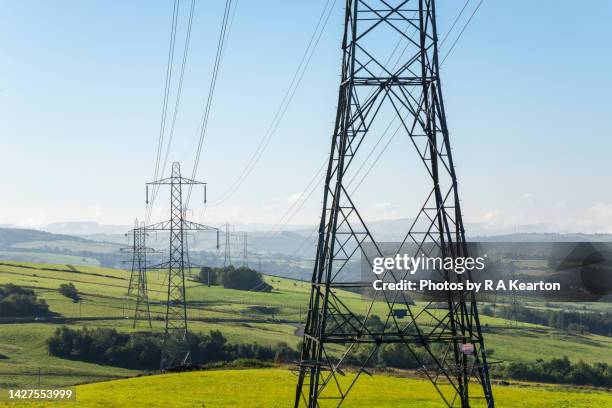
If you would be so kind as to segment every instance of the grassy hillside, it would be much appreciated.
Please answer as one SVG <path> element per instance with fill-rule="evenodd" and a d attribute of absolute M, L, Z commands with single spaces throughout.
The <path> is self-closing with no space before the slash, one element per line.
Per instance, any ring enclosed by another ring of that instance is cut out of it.
<path fill-rule="evenodd" d="M 295 387 L 296 377 L 288 369 L 222 370 L 151 376 L 76 386 L 77 407 L 121 406 L 140 407 L 210 407 L 286 408 L 292 404 Z M 363 377 L 350 394 L 343 407 L 361 407 L 384 408 L 403 406 L 410 400 L 410 406 L 422 408 L 440 408 L 441 401 L 429 382 L 423 380 L 382 375 L 375 375 L 371 377 Z M 612 406 L 612 394 L 599 391 L 584 392 L 580 390 L 532 384 L 495 387 L 496 406 L 503 408 L 590 408 Z M 9 406 L 56 406 L 61 407 L 63 403 L 47 404 L 13 404 Z M 482 402 L 475 400 L 473 407 L 483 407 Z M 322 407 L 333 406 L 322 401 Z M 353 374 L 348 373 L 346 380 Z"/>
<path fill-rule="evenodd" d="M 142 322 L 133 330 L 131 321 L 133 301 L 125 295 L 129 277 L 126 271 L 84 266 L 0 262 L 0 284 L 8 282 L 34 289 L 39 297 L 46 301 L 58 316 L 52 319 L 23 321 L 18 323 L 3 323 L 0 332 L 0 354 L 8 358 L 0 358 L 0 386 L 23 384 L 37 384 L 39 367 L 42 385 L 68 384 L 135 375 L 133 371 L 56 358 L 47 355 L 45 340 L 61 325 L 116 328 L 121 331 L 149 330 Z M 283 342 L 295 347 L 300 339 L 299 334 L 309 296 L 309 285 L 303 282 L 269 276 L 265 279 L 274 289 L 269 293 L 225 289 L 221 287 L 208 287 L 192 280 L 187 282 L 188 313 L 191 331 L 207 332 L 214 329 L 219 330 L 232 342 L 256 342 L 260 344 L 272 344 Z M 485 326 L 487 349 L 494 350 L 491 357 L 495 360 L 534 360 L 538 358 L 551 358 L 566 355 L 573 361 L 584 360 L 591 363 L 600 361 L 612 364 L 612 339 L 604 336 L 569 334 L 545 327 L 527 324 L 516 325 L 499 318 L 483 317 L 482 322 Z M 163 327 L 165 271 L 150 271 L 149 276 L 149 287 L 152 304 L 153 330 L 161 331 Z M 56 291 L 60 284 L 72 281 L 81 294 L 82 301 L 76 304 Z M 366 303 L 357 294 L 344 292 L 342 296 L 346 304 L 356 311 L 365 310 Z M 386 305 L 376 304 L 373 313 L 384 314 Z"/>

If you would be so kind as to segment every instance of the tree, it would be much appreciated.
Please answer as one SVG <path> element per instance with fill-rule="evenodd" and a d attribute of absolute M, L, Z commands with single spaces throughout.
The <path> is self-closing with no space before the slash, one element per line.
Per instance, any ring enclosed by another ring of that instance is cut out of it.
<path fill-rule="evenodd" d="M 69 298 L 73 300 L 74 303 L 79 302 L 80 298 L 78 291 L 76 288 L 73 283 L 62 283 L 59 287 L 59 292 L 64 296 Z"/>
<path fill-rule="evenodd" d="M 50 314 L 49 308 L 45 301 L 41 299 L 37 299 L 37 296 L 33 290 L 20 287 L 20 286 L 8 283 L 10 284 L 0 285 L 0 317 L 7 317 L 34 316 Z"/>
<path fill-rule="evenodd" d="M 214 269 L 210 267 L 206 266 L 201 268 L 198 277 L 198 281 L 208 285 L 218 285 L 217 278 L 217 268 Z"/>

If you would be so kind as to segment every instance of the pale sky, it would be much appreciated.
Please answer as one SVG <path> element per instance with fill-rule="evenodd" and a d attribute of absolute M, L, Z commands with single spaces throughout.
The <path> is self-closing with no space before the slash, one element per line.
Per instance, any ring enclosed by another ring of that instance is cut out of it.
<path fill-rule="evenodd" d="M 493 230 L 503 231 L 527 224 L 542 224 L 542 229 L 564 232 L 612 232 L 612 173 L 609 156 L 612 151 L 612 77 L 611 24 L 612 2 L 595 0 L 579 8 L 576 2 L 546 0 L 505 2 L 486 0 L 442 68 L 441 75 L 465 221 L 489 224 Z M 172 1 L 10 1 L 6 0 L 0 12 L 0 138 L 3 152 L 0 168 L 3 174 L 0 224 L 39 226 L 52 222 L 83 221 L 129 225 L 144 213 L 144 183 L 152 179 L 159 128 Z M 197 178 L 209 182 L 209 199 L 214 202 L 236 179 L 264 136 L 302 55 L 325 1 L 239 1 L 223 60 Z M 221 205 L 207 208 L 205 220 L 212 225 L 228 221 L 276 224 L 307 185 L 328 154 L 337 99 L 343 5 L 339 0 L 290 107 L 254 170 L 233 196 Z M 192 39 L 183 92 L 170 159 L 180 161 L 186 176 L 191 172 L 199 121 L 208 88 L 224 1 L 197 2 Z M 411 201 L 410 187 L 421 183 L 406 174 L 407 182 L 388 192 L 381 186 L 362 192 L 363 212 L 373 219 L 407 218 L 416 215 L 397 203 Z M 322 193 L 319 187 L 289 224 L 315 224 L 319 219 Z M 445 33 L 464 1 L 437 1 L 440 31 Z M 182 0 L 176 62 L 180 59 L 188 1 Z M 380 164 L 380 176 L 394 173 L 392 160 Z M 156 206 L 153 218 L 164 219 L 168 207 Z M 394 150 L 391 156 L 400 161 L 414 153 Z M 471 1 L 458 29 L 478 2 Z M 194 212 L 199 217 L 200 198 L 196 195 Z"/>

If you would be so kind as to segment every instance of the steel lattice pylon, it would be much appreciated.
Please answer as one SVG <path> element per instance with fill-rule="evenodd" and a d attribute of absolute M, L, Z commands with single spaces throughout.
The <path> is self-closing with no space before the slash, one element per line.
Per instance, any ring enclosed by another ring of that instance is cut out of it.
<path fill-rule="evenodd" d="M 168 261 L 161 264 L 149 267 L 149 269 L 167 269 L 167 295 L 165 319 L 164 343 L 160 365 L 161 370 L 192 364 L 188 339 L 188 326 L 187 309 L 185 293 L 185 270 L 194 266 L 189 263 L 187 251 L 187 231 L 216 231 L 218 249 L 219 229 L 186 220 L 185 216 L 186 210 L 183 203 L 183 186 L 196 185 L 205 186 L 205 183 L 182 177 L 179 162 L 173 162 L 171 177 L 147 183 L 147 205 L 148 203 L 148 185 L 168 185 L 170 189 L 170 220 L 143 227 L 144 231 L 169 231 L 169 248 Z"/>
<path fill-rule="evenodd" d="M 128 238 L 128 245 L 130 238 L 128 234 L 132 235 L 131 238 L 132 245 L 126 249 L 132 254 L 131 267 L 130 277 L 128 285 L 128 296 L 138 292 L 138 287 L 139 272 L 140 260 L 140 255 L 138 251 L 140 239 L 138 218 L 135 221 L 134 227 L 129 233 L 125 233 Z"/>
<path fill-rule="evenodd" d="M 435 9 L 434 0 L 346 0 L 342 71 L 337 113 L 325 183 L 324 197 L 312 283 L 294 406 L 311 408 L 341 405 L 374 356 L 389 345 L 406 348 L 440 395 L 442 407 L 494 406 L 477 306 L 473 292 L 447 293 L 445 302 L 414 305 L 402 291 L 390 296 L 386 292 L 374 294 L 363 314 L 357 313 L 340 295 L 341 289 L 358 290 L 371 286 L 371 282 L 343 280 L 343 271 L 368 245 L 383 257 L 382 250 L 358 209 L 354 198 L 355 190 L 349 191 L 346 184 L 357 173 L 354 163 L 371 131 L 390 119 L 399 123 L 397 132 L 409 140 L 424 167 L 429 186 L 419 209 L 398 250 L 407 242 L 416 246 L 415 253 L 438 251 L 445 257 L 467 257 L 467 250 L 440 84 Z M 388 54 L 384 54 L 396 40 L 406 44 L 395 65 L 391 63 L 398 47 Z M 382 305 L 386 313 L 373 325 L 374 308 Z M 400 308 L 406 312 L 408 320 L 402 322 L 397 313 Z M 462 279 L 443 271 L 438 271 L 447 279 Z"/>
<path fill-rule="evenodd" d="M 146 319 L 149 328 L 152 327 L 148 294 L 147 281 L 147 253 L 149 250 L 146 246 L 146 232 L 142 221 L 135 235 L 138 239 L 138 243 L 136 247 L 138 255 L 137 259 L 138 277 L 137 297 L 136 302 L 134 315 L 133 326 L 135 328 L 138 320 Z"/>
<path fill-rule="evenodd" d="M 146 271 L 147 267 L 147 260 L 146 256 L 147 252 L 153 252 L 146 245 L 146 233 L 144 227 L 144 223 L 139 223 L 136 219 L 134 228 L 131 232 L 132 246 L 128 249 L 132 254 L 132 264 L 130 278 L 128 288 L 128 295 L 136 296 L 134 312 L 133 327 L 135 328 L 138 320 L 146 320 L 150 329 L 152 327 L 150 313 L 150 309 L 148 295 Z"/>

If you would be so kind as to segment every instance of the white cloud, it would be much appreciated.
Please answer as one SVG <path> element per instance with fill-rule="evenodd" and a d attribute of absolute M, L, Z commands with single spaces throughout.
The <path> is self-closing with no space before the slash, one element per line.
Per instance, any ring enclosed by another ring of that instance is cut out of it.
<path fill-rule="evenodd" d="M 493 209 L 484 213 L 481 218 L 483 222 L 494 222 L 499 221 L 502 217 L 503 213 L 498 209 Z"/>
<path fill-rule="evenodd" d="M 287 203 L 292 204 L 296 202 L 301 199 L 304 193 L 305 192 L 301 191 L 290 195 L 291 196 L 287 197 Z"/>

